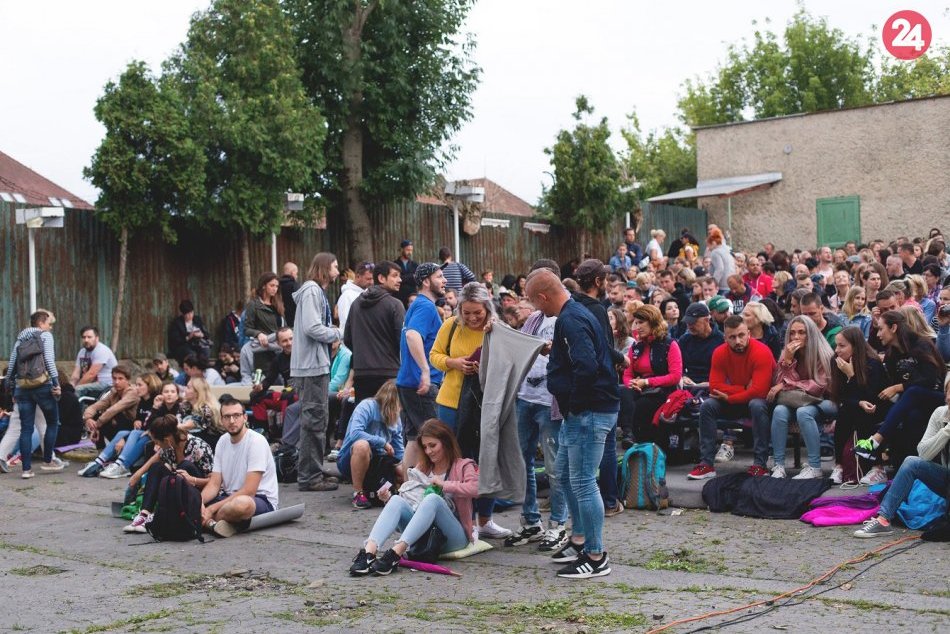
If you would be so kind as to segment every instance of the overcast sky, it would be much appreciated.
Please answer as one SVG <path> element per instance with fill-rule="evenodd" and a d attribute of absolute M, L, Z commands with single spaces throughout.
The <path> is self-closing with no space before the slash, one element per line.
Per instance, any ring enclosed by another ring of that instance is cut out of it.
<path fill-rule="evenodd" d="M 625 116 L 635 108 L 644 130 L 674 124 L 677 95 L 685 78 L 708 73 L 722 60 L 728 43 L 751 37 L 753 20 L 770 19 L 778 32 L 797 9 L 794 0 L 707 2 L 649 2 L 625 0 L 480 0 L 470 15 L 467 28 L 477 36 L 476 62 L 483 68 L 482 82 L 473 96 L 473 117 L 452 141 L 461 148 L 447 175 L 451 179 L 487 176 L 534 205 L 550 167 L 542 149 L 551 144 L 559 129 L 570 126 L 575 96 L 586 94 L 599 115 L 607 116 L 616 131 L 625 124 Z M 106 81 L 117 78 L 129 61 L 140 58 L 156 69 L 186 36 L 190 15 L 209 6 L 208 0 L 94 0 L 86 3 L 69 0 L 0 0 L 0 66 L 4 74 L 0 126 L 0 149 L 93 204 L 98 193 L 81 175 L 104 134 L 92 112 Z M 873 35 L 880 46 L 880 27 L 888 16 L 900 9 L 914 9 L 930 20 L 936 44 L 950 42 L 950 0 L 915 0 L 911 3 L 876 0 L 809 1 L 805 6 L 851 36 Z"/>

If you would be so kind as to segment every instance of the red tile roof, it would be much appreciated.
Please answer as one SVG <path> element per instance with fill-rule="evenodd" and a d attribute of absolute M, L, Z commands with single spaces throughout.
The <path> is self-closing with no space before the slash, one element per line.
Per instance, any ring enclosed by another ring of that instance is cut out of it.
<path fill-rule="evenodd" d="M 467 179 L 460 181 L 472 186 L 485 187 L 485 201 L 482 206 L 483 213 L 510 215 L 525 217 L 532 217 L 536 214 L 534 207 L 522 199 L 486 177 L 476 179 Z M 421 204 L 440 205 L 446 205 L 445 201 L 431 195 L 419 195 L 415 200 Z"/>
<path fill-rule="evenodd" d="M 22 196 L 28 205 L 39 206 L 55 206 L 50 197 L 58 199 L 66 199 L 76 209 L 90 210 L 95 209 L 92 205 L 0 151 L 0 193 L 12 195 L 18 194 Z"/>

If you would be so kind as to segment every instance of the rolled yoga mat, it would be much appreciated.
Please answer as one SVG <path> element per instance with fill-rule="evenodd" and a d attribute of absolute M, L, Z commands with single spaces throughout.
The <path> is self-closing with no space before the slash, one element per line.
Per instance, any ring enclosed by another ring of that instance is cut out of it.
<path fill-rule="evenodd" d="M 299 519 L 304 514 L 305 504 L 299 504 L 287 508 L 283 508 L 256 516 L 252 518 L 248 530 L 254 530 L 266 528 Z M 122 519 L 121 512 L 124 505 L 120 502 L 111 502 L 111 512 L 113 517 Z"/>

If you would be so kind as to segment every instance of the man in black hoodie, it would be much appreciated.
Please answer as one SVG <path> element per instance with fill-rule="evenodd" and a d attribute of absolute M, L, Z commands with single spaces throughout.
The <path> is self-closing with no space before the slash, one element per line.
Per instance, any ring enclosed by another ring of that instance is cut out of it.
<path fill-rule="evenodd" d="M 293 297 L 293 293 L 297 291 L 300 286 L 297 280 L 298 272 L 298 266 L 292 262 L 288 262 L 284 264 L 279 282 L 284 308 L 284 318 L 288 327 L 293 327 L 296 310 L 296 303 Z"/>
<path fill-rule="evenodd" d="M 401 283 L 401 270 L 394 262 L 384 261 L 376 264 L 373 273 L 374 285 L 361 294 L 352 304 L 345 328 L 344 343 L 352 352 L 351 367 L 354 373 L 355 402 L 372 397 L 387 380 L 396 378 L 400 365 L 400 339 L 405 317 L 405 308 L 395 295 L 399 290 Z"/>

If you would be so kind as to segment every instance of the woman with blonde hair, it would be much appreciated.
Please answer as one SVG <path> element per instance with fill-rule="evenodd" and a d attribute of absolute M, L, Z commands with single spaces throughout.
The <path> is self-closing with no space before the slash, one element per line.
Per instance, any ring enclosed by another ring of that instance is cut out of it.
<path fill-rule="evenodd" d="M 898 309 L 899 312 L 903 313 L 906 319 L 908 329 L 917 335 L 935 341 L 937 336 L 935 331 L 925 320 L 924 314 L 915 306 L 905 304 Z"/>
<path fill-rule="evenodd" d="M 778 304 L 781 309 L 787 313 L 790 309 L 790 295 L 787 291 L 788 284 L 792 279 L 792 275 L 787 271 L 781 270 L 774 274 L 772 284 L 772 291 L 769 296 Z"/>
<path fill-rule="evenodd" d="M 218 438 L 226 432 L 220 421 L 220 407 L 218 401 L 211 393 L 209 385 L 205 379 L 198 377 L 194 377 L 189 380 L 185 390 L 180 409 L 182 422 L 181 427 L 187 431 L 203 439 L 209 446 L 214 447 Z"/>
<path fill-rule="evenodd" d="M 779 333 L 773 324 L 774 318 L 771 312 L 762 302 L 753 301 L 746 304 L 743 308 L 741 315 L 750 332 L 750 336 L 764 344 L 772 351 L 773 357 L 777 360 L 781 352 L 782 344 Z"/>
<path fill-rule="evenodd" d="M 772 414 L 771 437 L 775 463 L 771 474 L 773 478 L 786 478 L 785 461 L 789 422 L 794 415 L 806 444 L 809 462 L 794 479 L 822 478 L 820 446 L 820 425 L 833 419 L 837 412 L 837 406 L 831 398 L 831 367 L 833 352 L 827 341 L 810 318 L 801 315 L 792 318 L 786 331 L 784 347 L 779 359 L 774 386 L 770 390 L 767 396 L 768 402 L 776 404 Z"/>
<path fill-rule="evenodd" d="M 932 322 L 936 309 L 936 303 L 928 297 L 928 287 L 923 275 L 912 274 L 905 276 L 904 280 L 907 287 L 907 297 L 908 301 L 905 305 L 912 303 L 917 308 L 921 311 L 926 322 Z"/>
<path fill-rule="evenodd" d="M 626 449 L 636 441 L 642 442 L 658 441 L 661 446 L 666 446 L 653 424 L 653 415 L 679 383 L 682 377 L 682 357 L 678 343 L 669 337 L 667 324 L 657 306 L 644 305 L 634 310 L 631 330 L 636 342 L 630 349 L 628 366 L 624 372 L 621 390 L 621 406 L 619 423 L 623 431 L 623 444 Z"/>
<path fill-rule="evenodd" d="M 867 292 L 865 288 L 860 286 L 853 286 L 849 290 L 846 296 L 841 309 L 841 314 L 845 319 L 845 326 L 855 326 L 860 328 L 866 340 L 870 335 L 870 330 L 872 319 L 869 311 L 867 307 Z"/>
<path fill-rule="evenodd" d="M 651 238 L 645 249 L 645 254 L 651 262 L 662 266 L 666 260 L 662 246 L 667 234 L 661 229 L 655 229 L 650 232 Z"/>

